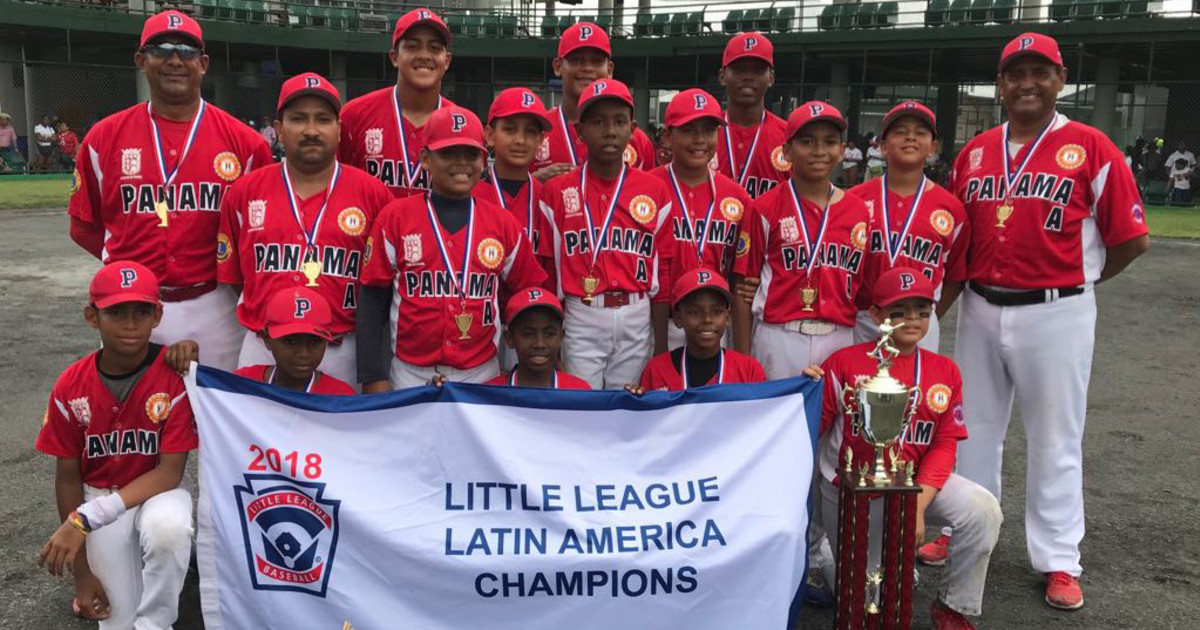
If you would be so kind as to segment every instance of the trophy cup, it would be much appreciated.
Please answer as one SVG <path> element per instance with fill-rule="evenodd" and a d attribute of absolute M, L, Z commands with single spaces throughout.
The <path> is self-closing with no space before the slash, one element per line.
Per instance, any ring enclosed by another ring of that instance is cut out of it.
<path fill-rule="evenodd" d="M 892 335 L 903 323 L 894 326 L 886 319 L 880 327 L 882 336 L 870 355 L 880 363 L 876 374 L 855 386 L 847 385 L 843 392 L 847 410 L 858 433 L 875 448 L 875 462 L 863 462 L 856 467 L 851 449 L 847 448 L 840 481 L 836 627 L 840 630 L 907 630 L 911 627 L 916 531 L 916 498 L 921 489 L 913 484 L 913 463 L 899 460 L 900 447 L 895 443 L 907 430 L 918 405 L 919 391 L 900 382 L 889 375 L 889 368 L 899 352 L 892 343 Z M 884 511 L 880 566 L 879 570 L 868 573 L 869 512 L 871 499 L 883 498 Z M 884 456 L 890 449 L 890 471 Z"/>

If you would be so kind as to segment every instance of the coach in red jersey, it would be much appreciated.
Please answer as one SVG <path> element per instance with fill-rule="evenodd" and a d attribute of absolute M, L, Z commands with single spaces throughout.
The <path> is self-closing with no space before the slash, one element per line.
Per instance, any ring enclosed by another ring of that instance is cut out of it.
<path fill-rule="evenodd" d="M 1045 601 L 1055 608 L 1074 609 L 1083 605 L 1079 544 L 1083 536 L 1082 445 L 1097 312 L 1093 286 L 1115 276 L 1149 247 L 1143 204 L 1133 176 L 1120 151 L 1102 132 L 1056 113 L 1055 102 L 1068 77 L 1056 40 L 1031 32 L 1013 39 L 1002 52 L 996 83 L 1010 122 L 976 136 L 959 154 L 952 173 L 951 190 L 964 204 L 972 227 L 966 274 L 968 287 L 958 319 L 957 356 L 964 378 L 964 407 L 972 438 L 962 443 L 958 472 L 1000 496 L 1002 448 L 1016 392 L 1020 401 L 1028 452 L 1025 531 L 1032 568 L 1046 576 Z M 954 295 L 949 285 L 943 291 L 944 298 Z"/>
<path fill-rule="evenodd" d="M 786 122 L 765 108 L 765 93 L 774 84 L 773 45 L 762 32 L 738 33 L 727 42 L 718 79 L 726 91 L 727 102 L 726 123 L 720 138 L 714 168 L 741 185 L 751 198 L 756 198 L 789 178 L 791 166 L 786 154 Z"/>
<path fill-rule="evenodd" d="M 396 23 L 389 59 L 398 72 L 396 85 L 371 92 L 348 102 L 341 113 L 342 126 L 338 157 L 341 162 L 363 169 L 384 183 L 396 198 L 401 198 L 429 190 L 428 174 L 420 165 L 420 151 L 423 128 L 432 113 L 451 102 L 441 97 L 442 80 L 451 62 L 451 34 L 444 21 L 430 9 L 420 8 L 405 13 Z"/>
<path fill-rule="evenodd" d="M 284 288 L 306 286 L 323 296 L 332 313 L 330 344 L 318 369 L 342 381 L 354 382 L 356 375 L 354 332 L 358 297 L 356 288 L 373 219 L 392 198 L 385 186 L 360 169 L 338 163 L 340 94 L 327 79 L 312 72 L 289 78 L 282 86 L 277 107 L 276 130 L 288 157 L 284 163 L 263 168 L 238 181 L 223 199 L 218 244 L 218 279 L 242 295 L 236 313 L 245 330 L 237 367 L 273 364 L 272 355 L 262 339 L 269 301 Z"/>
<path fill-rule="evenodd" d="M 235 295 L 217 286 L 216 251 L 220 201 L 230 185 L 246 172 L 272 162 L 270 150 L 263 138 L 243 123 L 200 98 L 201 83 L 209 62 L 199 24 L 179 11 L 167 11 L 146 19 L 135 61 L 149 83 L 150 100 L 111 115 L 92 127 L 80 147 L 69 206 L 71 239 L 105 263 L 114 260 L 135 260 L 152 270 L 160 280 L 164 315 L 152 337 L 155 343 L 168 344 L 185 339 L 196 339 L 205 349 L 204 363 L 231 370 L 235 364 L 241 335 L 234 317 Z"/>
<path fill-rule="evenodd" d="M 562 80 L 562 104 L 548 112 L 552 126 L 530 167 L 535 176 L 542 181 L 567 172 L 583 164 L 587 156 L 587 147 L 574 126 L 578 123 L 578 102 L 586 87 L 595 80 L 612 78 L 614 66 L 611 57 L 611 48 L 609 34 L 598 25 L 588 22 L 579 22 L 568 28 L 559 39 L 557 56 L 552 62 L 555 75 Z M 648 171 L 654 168 L 656 156 L 653 144 L 645 133 L 635 125 L 631 139 L 625 148 L 623 160 L 632 168 Z"/>

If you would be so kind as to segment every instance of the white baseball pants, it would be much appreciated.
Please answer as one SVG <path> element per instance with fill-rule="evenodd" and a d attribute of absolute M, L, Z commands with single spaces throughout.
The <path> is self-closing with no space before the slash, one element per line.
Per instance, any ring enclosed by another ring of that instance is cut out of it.
<path fill-rule="evenodd" d="M 1041 573 L 1063 571 L 1078 576 L 1081 572 L 1079 546 L 1085 528 L 1082 486 L 1082 446 L 1097 313 L 1094 293 L 1090 288 L 1084 294 L 1035 305 L 1003 307 L 991 304 L 969 289 L 964 290 L 959 318 L 956 356 L 964 380 L 964 412 L 969 438 L 959 444 L 957 471 L 1000 497 L 1003 449 L 1015 393 L 1019 393 L 1020 409 L 1026 435 L 1027 453 L 1025 526 L 1028 552 L 1034 570 Z"/>
<path fill-rule="evenodd" d="M 956 474 L 951 475 L 926 509 L 925 517 L 927 525 L 948 525 L 954 528 L 944 575 L 939 591 L 939 599 L 948 606 L 965 615 L 977 616 L 981 614 L 983 597 L 990 556 L 997 542 L 1003 518 L 998 501 L 983 487 Z M 833 548 L 837 549 L 839 491 L 830 481 L 823 479 L 819 482 L 822 501 L 821 517 Z M 870 531 L 868 547 L 868 572 L 878 570 L 881 561 L 883 500 L 872 500 L 870 510 Z M 836 584 L 836 567 L 825 567 L 825 578 L 831 585 Z"/>
<path fill-rule="evenodd" d="M 111 618 L 99 622 L 99 630 L 145 630 L 170 628 L 177 618 L 179 600 L 188 567 L 192 541 L 192 503 L 189 480 L 185 477 L 178 488 L 153 496 L 141 505 L 126 512 L 115 522 L 94 531 L 88 536 L 85 547 L 91 571 L 101 582 L 111 606 Z M 113 491 L 84 485 L 84 501 Z M 81 607 L 91 602 L 80 602 Z"/>
<path fill-rule="evenodd" d="M 151 334 L 151 342 L 164 345 L 169 345 L 182 340 L 195 340 L 199 346 L 201 364 L 228 371 L 235 369 L 241 344 L 243 329 L 236 319 L 237 297 L 228 285 L 218 285 L 216 289 L 191 300 L 163 303 L 163 317 L 159 325 Z"/>
<path fill-rule="evenodd" d="M 355 335 L 351 333 L 344 336 L 339 344 L 329 344 L 322 360 L 317 370 L 343 381 L 358 389 L 357 378 Z M 275 365 L 275 359 L 266 346 L 259 334 L 249 331 L 245 331 L 236 367 L 241 368 L 256 365 Z"/>
<path fill-rule="evenodd" d="M 566 371 L 588 382 L 593 389 L 619 389 L 628 384 L 636 384 L 640 381 L 641 373 L 652 354 L 654 341 L 649 298 L 636 298 L 632 303 L 609 309 L 600 305 L 606 296 L 599 295 L 592 305 L 584 304 L 580 298 L 572 296 L 566 297 L 564 322 L 565 334 L 562 352 Z"/>
<path fill-rule="evenodd" d="M 389 379 L 393 388 L 398 389 L 428 385 L 435 374 L 442 374 L 450 382 L 474 383 L 481 384 L 499 375 L 498 361 L 495 357 L 476 367 L 467 369 L 460 369 L 449 366 L 436 365 L 432 366 L 420 366 L 402 361 L 397 358 L 393 357 L 390 370 Z"/>
<path fill-rule="evenodd" d="M 752 338 L 752 355 L 760 362 L 768 379 L 773 380 L 799 376 L 806 367 L 815 364 L 820 364 L 834 352 L 853 344 L 853 328 L 835 325 L 833 331 L 824 335 L 811 335 L 788 330 L 781 324 L 766 323 L 760 320 L 755 322 Z"/>
<path fill-rule="evenodd" d="M 867 310 L 860 310 L 857 314 L 853 337 L 855 345 L 869 341 L 876 341 L 882 336 L 877 326 Z M 939 320 L 935 314 L 931 315 L 929 327 L 925 337 L 917 344 L 920 348 L 934 352 L 939 352 L 940 334 Z"/>

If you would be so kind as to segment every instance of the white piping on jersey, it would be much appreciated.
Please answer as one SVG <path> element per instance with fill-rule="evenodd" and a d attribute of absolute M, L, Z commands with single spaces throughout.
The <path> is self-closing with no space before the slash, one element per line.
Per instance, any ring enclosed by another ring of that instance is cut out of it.
<path fill-rule="evenodd" d="M 554 263 L 556 275 L 556 290 L 557 296 L 561 299 L 564 297 L 561 253 L 561 237 L 560 232 L 555 222 L 553 208 L 544 202 L 539 201 L 539 207 L 543 216 L 546 220 L 549 226 L 553 242 Z"/>
<path fill-rule="evenodd" d="M 1082 222 L 1080 233 L 1082 260 L 1081 259 L 1083 281 L 1088 284 L 1096 282 L 1100 278 L 1106 259 L 1107 251 L 1102 242 L 1097 223 L 1097 213 L 1101 198 L 1105 192 L 1112 165 L 1111 161 L 1102 166 L 1090 183 L 1090 191 L 1092 195 L 1092 202 L 1089 215 Z"/>

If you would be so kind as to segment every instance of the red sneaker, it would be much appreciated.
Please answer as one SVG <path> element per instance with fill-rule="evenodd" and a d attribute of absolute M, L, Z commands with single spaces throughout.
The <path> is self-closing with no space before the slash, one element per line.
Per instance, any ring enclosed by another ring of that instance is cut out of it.
<path fill-rule="evenodd" d="M 1078 579 L 1065 572 L 1058 571 L 1046 573 L 1046 581 L 1045 600 L 1048 605 L 1055 608 L 1065 610 L 1075 610 L 1081 608 L 1084 603 L 1083 594 Z"/>
<path fill-rule="evenodd" d="M 976 630 L 976 627 L 962 614 L 948 607 L 939 601 L 935 601 L 931 607 L 932 630 Z"/>
<path fill-rule="evenodd" d="M 950 541 L 950 536 L 942 534 L 932 541 L 920 547 L 916 554 L 919 561 L 923 564 L 931 566 L 945 566 L 948 555 L 948 548 Z"/>

